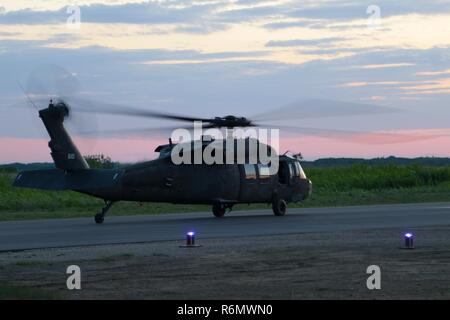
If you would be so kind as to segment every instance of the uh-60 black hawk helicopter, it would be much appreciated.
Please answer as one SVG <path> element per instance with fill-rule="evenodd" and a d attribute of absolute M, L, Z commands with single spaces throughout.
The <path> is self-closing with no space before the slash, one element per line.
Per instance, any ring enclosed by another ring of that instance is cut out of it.
<path fill-rule="evenodd" d="M 91 169 L 64 127 L 64 121 L 70 112 L 69 105 L 63 101 L 59 101 L 38 112 L 50 137 L 49 147 L 56 169 L 26 171 L 18 173 L 13 186 L 49 190 L 71 190 L 103 199 L 106 205 L 95 217 L 95 223 L 102 223 L 107 212 L 114 203 L 120 201 L 153 202 L 164 202 L 178 204 L 211 204 L 214 216 L 221 217 L 237 203 L 271 203 L 275 215 L 281 216 L 285 215 L 287 203 L 305 200 L 311 193 L 311 182 L 306 176 L 301 166 L 299 157 L 287 155 L 276 156 L 279 162 L 276 174 L 271 174 L 267 163 L 261 163 L 257 155 L 255 163 L 241 163 L 235 162 L 231 164 L 194 164 L 174 164 L 171 156 L 172 150 L 178 146 L 171 141 L 167 144 L 158 146 L 155 151 L 160 153 L 157 159 L 115 169 Z M 231 128 L 256 126 L 249 119 L 230 116 L 207 119 L 200 119 L 135 109 L 141 116 L 147 116 L 186 121 L 201 121 L 205 128 Z M 210 138 L 202 138 L 199 144 L 202 150 L 212 143 L 218 142 Z M 247 154 L 243 157 L 248 160 L 248 145 L 252 142 L 251 138 L 245 138 L 244 143 Z M 257 148 L 266 147 L 269 153 L 276 152 L 271 148 L 256 140 Z M 194 148 L 183 148 L 194 153 Z M 111 113 L 121 113 L 115 108 Z M 192 141 L 192 146 L 200 141 Z M 226 148 L 226 139 L 222 145 Z M 237 144 L 232 144 L 234 149 Z M 237 138 L 233 142 L 239 142 Z"/>
<path fill-rule="evenodd" d="M 365 133 L 359 132 L 262 124 L 260 119 L 279 120 L 295 118 L 315 118 L 393 112 L 390 108 L 362 104 L 323 100 L 307 100 L 302 103 L 271 111 L 249 118 L 231 116 L 211 118 L 200 118 L 153 111 L 91 101 L 67 96 L 58 92 L 40 91 L 51 83 L 57 88 L 66 87 L 72 95 L 79 86 L 71 74 L 57 65 L 35 71 L 29 81 L 37 90 L 25 92 L 30 103 L 39 109 L 27 93 L 49 97 L 64 96 L 38 112 L 50 137 L 49 146 L 56 169 L 25 171 L 18 173 L 13 185 L 19 187 L 49 190 L 71 190 L 99 198 L 104 200 L 105 204 L 101 212 L 95 215 L 95 223 L 102 223 L 107 212 L 115 202 L 122 201 L 151 202 L 162 202 L 180 204 L 210 204 L 215 217 L 221 217 L 237 203 L 263 203 L 272 204 L 274 215 L 281 216 L 285 214 L 288 203 L 306 200 L 312 191 L 312 184 L 303 171 L 299 156 L 277 155 L 274 150 L 263 143 L 256 141 L 257 149 L 268 149 L 272 160 L 277 159 L 277 169 L 274 173 L 257 157 L 255 163 L 248 161 L 250 154 L 245 154 L 243 163 L 236 161 L 224 164 L 217 163 L 209 164 L 174 164 L 171 154 L 180 145 L 171 141 L 167 144 L 158 146 L 155 151 L 160 153 L 157 159 L 114 169 L 94 169 L 90 167 L 73 142 L 64 126 L 65 120 L 75 111 L 101 113 L 125 116 L 132 116 L 181 121 L 192 123 L 200 120 L 204 129 L 225 128 L 229 130 L 259 126 L 277 128 L 292 129 L 299 133 L 335 138 L 343 138 Z M 202 139 L 186 143 L 192 153 L 198 145 L 203 150 L 213 143 L 217 144 L 218 140 Z M 410 138 L 399 135 L 381 134 L 381 140 L 388 142 L 404 142 Z M 229 137 L 222 140 L 224 151 L 228 146 Z M 253 140 L 246 138 L 243 145 L 248 146 Z M 243 140 L 233 139 L 232 149 L 236 148 L 234 143 Z"/>

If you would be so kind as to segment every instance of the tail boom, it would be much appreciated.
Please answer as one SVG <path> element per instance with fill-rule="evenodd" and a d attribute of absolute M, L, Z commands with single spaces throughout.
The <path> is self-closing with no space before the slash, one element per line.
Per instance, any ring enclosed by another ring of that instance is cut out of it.
<path fill-rule="evenodd" d="M 65 103 L 60 102 L 54 106 L 51 102 L 48 108 L 39 111 L 39 115 L 42 120 L 51 139 L 49 142 L 49 146 L 51 150 L 51 155 L 57 168 L 68 171 L 89 169 L 89 166 L 86 161 L 82 156 L 67 132 L 64 126 L 64 120 L 69 114 L 69 109 Z"/>

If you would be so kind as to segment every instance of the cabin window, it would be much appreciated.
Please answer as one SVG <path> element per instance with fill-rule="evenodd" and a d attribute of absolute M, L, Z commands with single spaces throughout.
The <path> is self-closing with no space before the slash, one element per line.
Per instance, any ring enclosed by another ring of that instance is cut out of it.
<path fill-rule="evenodd" d="M 258 166 L 259 172 L 259 178 L 262 179 L 269 179 L 270 177 L 270 169 L 268 165 L 259 164 Z"/>
<path fill-rule="evenodd" d="M 250 180 L 256 180 L 256 170 L 254 165 L 252 164 L 244 164 L 245 178 L 245 179 Z"/>

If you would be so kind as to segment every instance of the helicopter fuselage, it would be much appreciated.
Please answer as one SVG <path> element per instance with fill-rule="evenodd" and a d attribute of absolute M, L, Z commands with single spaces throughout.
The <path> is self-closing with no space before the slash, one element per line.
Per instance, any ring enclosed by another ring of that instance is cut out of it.
<path fill-rule="evenodd" d="M 125 168 L 118 172 L 118 181 L 109 188 L 78 189 L 77 191 L 107 200 L 114 201 L 162 202 L 186 204 L 203 204 L 224 203 L 228 204 L 241 203 L 270 203 L 276 195 L 289 202 L 297 202 L 305 199 L 311 194 L 311 182 L 305 176 L 298 160 L 287 157 L 280 157 L 280 169 L 278 173 L 273 175 L 266 175 L 262 164 L 221 164 L 207 165 L 189 164 L 175 165 L 171 163 L 170 158 L 157 159 Z"/>

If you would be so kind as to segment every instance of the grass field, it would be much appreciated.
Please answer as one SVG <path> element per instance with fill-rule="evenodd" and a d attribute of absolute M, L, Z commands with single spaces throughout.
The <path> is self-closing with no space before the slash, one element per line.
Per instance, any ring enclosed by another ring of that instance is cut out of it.
<path fill-rule="evenodd" d="M 302 204 L 291 206 L 300 206 L 309 207 L 399 203 L 445 201 L 450 201 L 450 167 L 428 167 L 420 165 L 376 165 L 356 164 L 358 165 L 324 168 L 306 168 L 307 175 L 313 182 L 313 196 Z M 0 173 L 0 220 L 11 220 L 49 218 L 90 217 L 97 213 L 103 205 L 103 201 L 88 196 L 69 191 L 61 192 L 52 192 L 28 189 L 18 189 L 11 186 L 15 173 Z M 157 203 L 145 204 L 122 202 L 114 206 L 108 214 L 113 215 L 153 214 L 175 212 L 210 211 L 210 206 L 194 205 L 177 205 Z M 235 206 L 234 210 L 247 209 L 268 208 L 264 203 L 260 205 L 241 205 Z"/>

